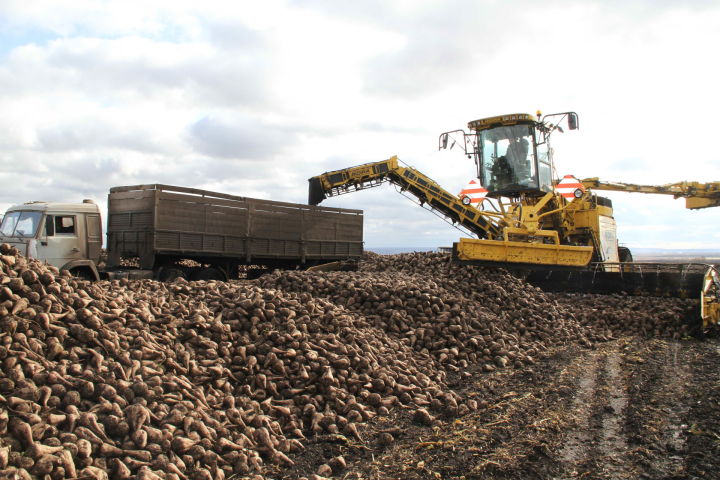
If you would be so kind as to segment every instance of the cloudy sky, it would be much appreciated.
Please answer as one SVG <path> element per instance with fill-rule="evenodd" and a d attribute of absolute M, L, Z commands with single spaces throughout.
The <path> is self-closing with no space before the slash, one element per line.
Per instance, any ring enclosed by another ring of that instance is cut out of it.
<path fill-rule="evenodd" d="M 161 183 L 209 189 L 237 195 L 306 203 L 308 178 L 323 172 L 397 155 L 455 193 L 473 176 L 474 165 L 456 150 L 437 152 L 437 137 L 440 132 L 466 127 L 469 120 L 506 113 L 577 111 L 582 129 L 554 136 L 557 173 L 644 184 L 720 180 L 720 152 L 717 147 L 719 95 L 720 4 L 716 1 L 624 0 L 585 1 L 475 0 L 342 0 L 188 1 L 0 0 L 0 209 L 28 200 L 77 201 L 91 197 L 104 207 L 110 186 Z M 692 211 L 670 197 L 612 193 L 621 242 L 631 247 L 719 248 L 720 208 Z M 327 200 L 325 205 L 364 209 L 366 247 L 434 247 L 451 244 L 461 233 L 386 186 Z"/>

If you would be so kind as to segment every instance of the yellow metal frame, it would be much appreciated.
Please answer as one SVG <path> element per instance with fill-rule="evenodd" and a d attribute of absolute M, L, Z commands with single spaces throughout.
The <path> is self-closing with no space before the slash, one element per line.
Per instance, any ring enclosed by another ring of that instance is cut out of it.
<path fill-rule="evenodd" d="M 421 203 L 425 203 L 443 212 L 451 212 L 458 223 L 469 228 L 480 236 L 485 236 L 490 238 L 499 237 L 505 220 L 503 214 L 496 212 L 487 212 L 470 205 L 463 205 L 462 199 L 442 188 L 438 183 L 414 168 L 407 166 L 401 166 L 396 155 L 389 159 L 325 173 L 312 179 L 318 180 L 323 192 L 329 196 L 355 190 L 379 185 L 384 181 L 389 181 L 401 187 L 402 190 L 409 190 L 420 199 Z"/>
<path fill-rule="evenodd" d="M 686 209 L 699 209 L 720 206 L 720 198 L 706 198 L 686 197 Z"/>
<path fill-rule="evenodd" d="M 719 290 L 720 280 L 718 272 L 714 267 L 709 267 L 706 272 L 703 283 L 703 288 L 700 296 L 701 304 L 701 317 L 703 321 L 703 327 L 707 328 L 713 325 L 717 325 L 720 320 L 720 294 Z"/>
<path fill-rule="evenodd" d="M 508 240 L 509 236 L 516 235 L 527 235 L 527 231 L 519 228 L 505 228 L 504 240 L 485 240 L 461 238 L 456 245 L 457 260 L 463 261 L 545 265 L 567 267 L 584 267 L 589 264 L 593 253 L 593 246 L 580 246 L 560 245 L 556 231 L 538 230 L 533 235 L 538 241 L 534 242 L 516 241 Z M 539 240 L 550 239 L 552 243 L 543 243 Z"/>
<path fill-rule="evenodd" d="M 682 197 L 686 199 L 686 208 L 691 209 L 699 209 L 720 206 L 720 182 L 709 182 L 705 183 L 695 182 L 680 182 L 661 185 L 641 185 L 618 182 L 613 182 L 601 181 L 596 177 L 581 179 L 581 183 L 587 188 L 598 190 L 629 192 L 672 195 L 676 198 Z"/>

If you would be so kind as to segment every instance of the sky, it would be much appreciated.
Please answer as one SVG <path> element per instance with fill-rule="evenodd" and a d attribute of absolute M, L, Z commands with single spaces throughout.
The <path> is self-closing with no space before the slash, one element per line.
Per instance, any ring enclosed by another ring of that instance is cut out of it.
<path fill-rule="evenodd" d="M 474 119 L 515 112 L 578 112 L 581 129 L 553 135 L 557 173 L 612 181 L 655 185 L 681 181 L 720 181 L 720 151 L 718 147 L 720 8 L 718 1 L 614 0 L 576 2 L 561 0 L 370 0 L 361 2 L 340 0 L 188 1 L 0 0 L 0 210 L 30 200 L 78 202 L 88 197 L 104 207 L 111 186 L 159 183 L 206 189 L 242 196 L 307 203 L 307 179 L 324 172 L 396 156 L 456 193 L 473 177 L 475 165 L 457 150 L 437 151 L 439 133 L 464 128 Z M 606 192 L 613 201 L 620 243 L 632 248 L 720 248 L 720 208 L 691 211 L 672 197 Z M 326 200 L 323 205 L 364 210 L 366 247 L 447 247 L 464 234 L 386 185 Z"/>

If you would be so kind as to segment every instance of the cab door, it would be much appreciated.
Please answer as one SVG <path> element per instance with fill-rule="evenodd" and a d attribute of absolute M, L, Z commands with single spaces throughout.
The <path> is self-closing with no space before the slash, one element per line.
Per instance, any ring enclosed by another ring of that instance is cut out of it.
<path fill-rule="evenodd" d="M 45 230 L 45 235 L 38 246 L 38 257 L 46 259 L 48 263 L 60 268 L 70 261 L 86 258 L 87 250 L 85 239 L 85 230 L 83 222 L 77 221 L 83 217 L 78 214 L 48 213 L 46 217 Z"/>
<path fill-rule="evenodd" d="M 87 258 L 98 264 L 100 259 L 102 243 L 102 232 L 100 214 L 85 214 L 86 222 L 87 252 Z"/>

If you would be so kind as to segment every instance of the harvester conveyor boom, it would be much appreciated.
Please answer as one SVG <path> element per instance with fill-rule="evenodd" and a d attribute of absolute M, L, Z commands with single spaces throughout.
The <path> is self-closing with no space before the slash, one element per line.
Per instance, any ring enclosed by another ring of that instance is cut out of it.
<path fill-rule="evenodd" d="M 378 186 L 385 182 L 390 182 L 411 193 L 423 204 L 427 204 L 433 209 L 439 212 L 453 223 L 457 223 L 468 229 L 479 238 L 495 238 L 502 235 L 501 217 L 495 218 L 470 206 L 464 205 L 461 198 L 450 193 L 424 174 L 412 167 L 400 165 L 398 157 L 394 156 L 389 159 L 325 173 L 310 179 L 308 204 L 317 205 L 326 198 L 367 188 Z"/>

